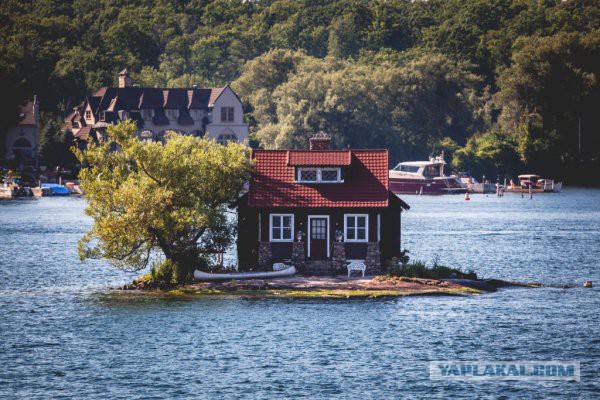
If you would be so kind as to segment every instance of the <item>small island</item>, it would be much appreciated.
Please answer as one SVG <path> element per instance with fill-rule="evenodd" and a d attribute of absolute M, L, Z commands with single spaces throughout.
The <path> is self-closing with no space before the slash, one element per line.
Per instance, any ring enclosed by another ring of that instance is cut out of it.
<path fill-rule="evenodd" d="M 389 190 L 387 150 L 330 150 L 330 135 L 319 133 L 310 138 L 309 150 L 249 150 L 240 143 L 219 144 L 207 139 L 174 135 L 168 136 L 165 144 L 137 140 L 134 123 L 124 122 L 107 129 L 109 140 L 76 153 L 86 167 L 79 173 L 88 201 L 86 212 L 94 221 L 92 228 L 79 242 L 80 258 L 104 258 L 116 267 L 132 271 L 150 268 L 152 272 L 137 279 L 122 289 L 139 289 L 167 295 L 308 298 L 371 298 L 422 295 L 470 295 L 493 291 L 512 283 L 496 280 L 478 280 L 475 272 L 446 267 L 435 261 L 431 267 L 419 261 L 410 261 L 406 250 L 401 250 L 401 216 L 410 206 Z M 237 267 L 223 267 L 223 254 L 233 243 L 237 244 Z M 273 274 L 282 267 L 293 271 L 288 275 Z M 233 209 L 237 218 L 230 218 Z"/>

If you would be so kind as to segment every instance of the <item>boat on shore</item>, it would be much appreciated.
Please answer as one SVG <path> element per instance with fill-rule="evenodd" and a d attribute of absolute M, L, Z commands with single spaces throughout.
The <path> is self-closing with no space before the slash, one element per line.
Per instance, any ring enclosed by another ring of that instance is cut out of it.
<path fill-rule="evenodd" d="M 16 197 L 16 194 L 13 188 L 8 186 L 3 186 L 0 186 L 0 199 L 11 199 L 14 197 Z"/>
<path fill-rule="evenodd" d="M 455 175 L 445 175 L 444 172 L 445 161 L 442 153 L 439 157 L 432 157 L 427 161 L 416 161 L 402 162 L 389 171 L 389 186 L 391 191 L 396 194 L 452 194 L 465 193 L 467 190 L 467 186 L 461 182 L 460 178 Z"/>
<path fill-rule="evenodd" d="M 289 267 L 278 271 L 250 272 L 226 273 L 209 273 L 198 270 L 194 270 L 194 277 L 196 280 L 209 281 L 216 280 L 239 279 L 260 279 L 271 278 L 288 277 L 293 275 L 297 272 L 294 266 Z"/>
<path fill-rule="evenodd" d="M 524 174 L 518 176 L 519 181 L 516 185 L 512 180 L 506 189 L 507 192 L 526 193 L 532 192 L 533 193 L 559 193 L 562 189 L 562 182 L 556 182 L 550 179 L 542 179 L 539 175 L 531 174 Z"/>
<path fill-rule="evenodd" d="M 71 194 L 70 190 L 66 187 L 62 185 L 54 183 L 42 183 L 40 187 L 42 196 L 67 196 Z"/>

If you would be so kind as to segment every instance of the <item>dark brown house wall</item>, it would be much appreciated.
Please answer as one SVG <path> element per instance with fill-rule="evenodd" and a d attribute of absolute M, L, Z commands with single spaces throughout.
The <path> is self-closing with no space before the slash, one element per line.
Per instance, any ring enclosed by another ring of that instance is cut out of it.
<path fill-rule="evenodd" d="M 260 216 L 261 226 L 261 241 L 269 241 L 270 214 L 294 214 L 294 234 L 300 230 L 307 234 L 308 215 L 328 215 L 330 218 L 330 240 L 333 242 L 335 230 L 344 230 L 344 214 L 369 214 L 369 241 L 377 241 L 377 213 L 383 215 L 386 209 L 382 208 L 381 209 L 347 208 L 343 209 L 321 208 L 302 209 L 292 208 L 279 208 L 275 209 L 256 209 Z"/>
<path fill-rule="evenodd" d="M 307 241 L 307 223 L 309 215 L 328 215 L 330 219 L 329 240 L 331 245 L 335 240 L 335 230 L 344 230 L 344 214 L 369 214 L 369 242 L 377 242 L 377 215 L 380 214 L 381 232 L 381 243 L 382 259 L 387 259 L 398 254 L 400 250 L 400 204 L 395 202 L 395 196 L 389 200 L 395 203 L 389 208 L 300 208 L 269 208 L 255 209 L 247 206 L 246 198 L 242 198 L 238 204 L 238 260 L 240 269 L 245 270 L 258 264 L 258 255 L 259 219 L 261 241 L 269 243 L 270 214 L 294 214 L 293 236 L 295 241 L 296 232 L 301 231 L 305 233 L 303 241 L 306 253 Z M 291 242 L 275 242 L 271 243 L 273 262 L 291 258 L 292 246 Z M 354 243 L 350 242 L 345 245 L 347 259 L 365 259 L 367 243 Z"/>
<path fill-rule="evenodd" d="M 257 210 L 247 206 L 247 195 L 240 197 L 237 206 L 238 227 L 237 238 L 238 269 L 242 270 L 248 270 L 258 264 L 258 214 Z"/>
<path fill-rule="evenodd" d="M 382 227 L 381 242 L 381 248 L 382 258 L 385 260 L 399 255 L 401 250 L 401 214 L 402 210 L 400 201 L 396 195 L 390 193 L 390 207 L 386 208 L 381 218 Z"/>

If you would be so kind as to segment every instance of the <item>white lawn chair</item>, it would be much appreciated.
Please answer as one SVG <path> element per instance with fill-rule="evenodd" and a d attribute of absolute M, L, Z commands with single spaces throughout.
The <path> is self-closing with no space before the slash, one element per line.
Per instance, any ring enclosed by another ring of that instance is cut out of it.
<path fill-rule="evenodd" d="M 354 262 L 350 262 L 347 266 L 348 273 L 348 277 L 350 277 L 352 272 L 355 271 L 359 271 L 362 273 L 362 277 L 366 276 L 365 275 L 366 270 L 366 266 L 364 262 L 358 261 L 352 261 Z"/>

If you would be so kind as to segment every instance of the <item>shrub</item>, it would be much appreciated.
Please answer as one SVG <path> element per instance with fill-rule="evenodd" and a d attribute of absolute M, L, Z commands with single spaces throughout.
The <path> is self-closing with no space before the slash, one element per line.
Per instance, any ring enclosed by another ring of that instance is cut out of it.
<path fill-rule="evenodd" d="M 438 264 L 438 257 L 434 258 L 433 264 L 430 268 L 423 262 L 418 260 L 410 262 L 408 262 L 408 257 L 406 256 L 406 262 L 403 262 L 402 258 L 394 258 L 386 265 L 387 269 L 387 273 L 391 276 L 400 277 L 434 279 L 446 279 L 452 277 L 467 279 L 477 279 L 477 276 L 475 272 L 471 270 L 466 272 L 460 269 L 453 268 Z"/>

